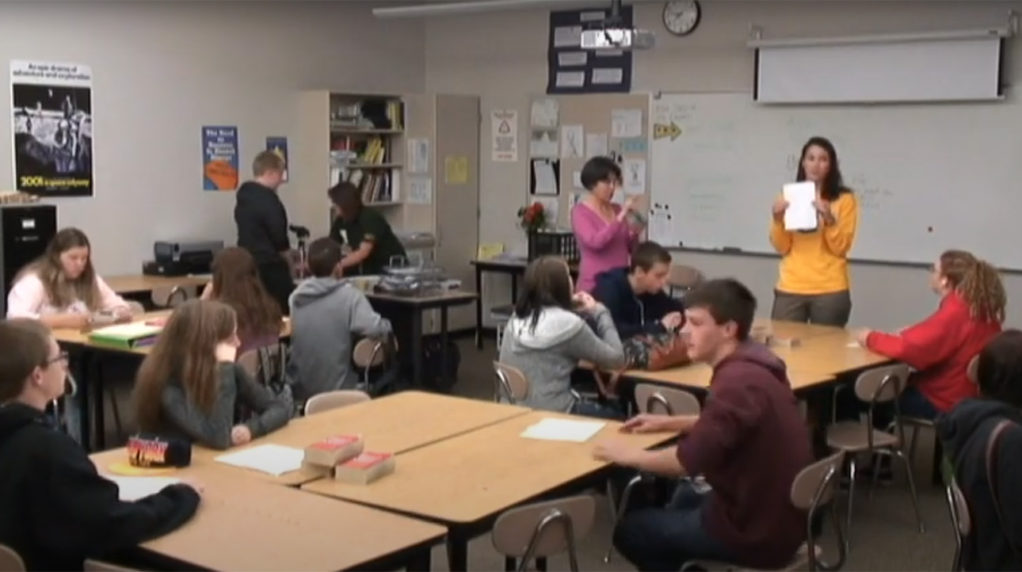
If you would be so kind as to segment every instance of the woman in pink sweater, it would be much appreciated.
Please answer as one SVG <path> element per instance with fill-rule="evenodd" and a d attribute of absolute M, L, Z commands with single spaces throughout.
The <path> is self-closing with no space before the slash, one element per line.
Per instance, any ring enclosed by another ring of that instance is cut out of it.
<path fill-rule="evenodd" d="M 577 291 L 591 292 L 595 285 L 595 279 L 598 274 L 611 269 L 629 266 L 630 253 L 641 231 L 640 226 L 631 226 L 628 215 L 635 210 L 636 197 L 627 197 L 623 207 L 610 202 L 621 181 L 621 168 L 609 157 L 594 157 L 585 164 L 581 173 L 581 183 L 590 192 L 572 209 L 572 227 L 581 255 L 577 285 Z"/>

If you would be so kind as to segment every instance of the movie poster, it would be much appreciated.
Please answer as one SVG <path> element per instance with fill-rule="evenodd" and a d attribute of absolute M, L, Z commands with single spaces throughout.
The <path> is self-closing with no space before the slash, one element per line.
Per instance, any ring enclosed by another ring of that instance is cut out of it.
<path fill-rule="evenodd" d="M 13 120 L 15 189 L 45 197 L 70 196 L 92 196 L 94 191 L 92 145 L 92 75 L 90 66 L 72 64 L 25 61 L 11 61 L 11 72 Z"/>

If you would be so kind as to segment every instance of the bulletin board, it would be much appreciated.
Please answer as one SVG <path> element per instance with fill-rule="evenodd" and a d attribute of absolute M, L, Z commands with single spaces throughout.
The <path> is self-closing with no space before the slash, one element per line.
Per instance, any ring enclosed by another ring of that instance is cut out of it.
<path fill-rule="evenodd" d="M 542 202 L 548 211 L 556 204 L 558 229 L 571 229 L 570 213 L 573 206 L 586 192 L 577 178 L 588 158 L 600 153 L 617 159 L 622 169 L 623 184 L 613 200 L 622 204 L 628 193 L 641 196 L 640 204 L 643 214 L 650 213 L 650 144 L 649 121 L 650 99 L 648 94 L 595 94 L 591 95 L 546 95 L 533 97 L 526 112 L 522 146 L 526 159 L 527 203 Z M 556 194 L 549 194 L 551 172 L 557 183 Z M 540 160 L 540 166 L 533 165 Z"/>

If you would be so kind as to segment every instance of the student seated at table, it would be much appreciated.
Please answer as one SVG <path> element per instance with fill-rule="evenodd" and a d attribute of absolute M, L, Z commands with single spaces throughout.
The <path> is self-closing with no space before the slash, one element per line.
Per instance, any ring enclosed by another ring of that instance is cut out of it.
<path fill-rule="evenodd" d="M 569 411 L 576 414 L 603 417 L 619 417 L 622 413 L 611 405 L 578 401 L 571 394 L 571 374 L 582 359 L 602 369 L 615 369 L 623 366 L 624 360 L 622 345 L 609 311 L 586 292 L 572 294 L 573 284 L 567 263 L 561 257 L 545 256 L 531 262 L 525 270 L 523 289 L 511 318 L 506 325 L 500 350 L 499 361 L 523 371 L 530 387 L 524 405 L 532 408 L 555 411 Z"/>
<path fill-rule="evenodd" d="M 1022 331 L 1012 329 L 1003 332 L 991 340 L 980 352 L 976 374 L 980 398 L 966 398 L 948 413 L 937 418 L 936 427 L 955 478 L 968 503 L 973 532 L 964 539 L 961 554 L 963 570 L 1022 570 L 1022 553 L 1018 549 L 1022 544 L 1022 496 L 1018 484 L 1022 478 L 1022 464 L 1017 453 L 1022 447 Z M 991 445 L 994 431 L 1003 422 L 1007 422 Z"/>
<path fill-rule="evenodd" d="M 121 502 L 117 485 L 101 476 L 82 448 L 69 437 L 52 426 L 44 410 L 50 402 L 64 393 L 68 358 L 60 349 L 46 326 L 35 320 L 13 319 L 0 322 L 0 435 L 0 532 L 0 543 L 18 552 L 29 570 L 81 570 L 86 557 L 103 557 L 174 530 L 192 518 L 200 501 L 199 493 L 190 484 L 174 484 L 134 502 Z"/>
<path fill-rule="evenodd" d="M 231 306 L 235 311 L 238 323 L 238 333 L 241 344 L 238 350 L 239 356 L 250 350 L 256 349 L 278 343 L 282 325 L 282 312 L 280 306 L 266 291 L 259 274 L 259 270 L 254 258 L 247 250 L 239 247 L 230 247 L 222 250 L 215 256 L 212 265 L 212 280 L 205 288 L 201 296 L 203 300 L 216 300 Z"/>
<path fill-rule="evenodd" d="M 698 416 L 639 415 L 625 423 L 623 432 L 666 432 L 679 434 L 678 447 L 647 451 L 612 439 L 597 444 L 594 454 L 599 459 L 666 477 L 703 476 L 712 489 L 704 493 L 683 480 L 667 507 L 637 510 L 624 515 L 613 535 L 617 550 L 641 570 L 677 570 L 689 559 L 709 559 L 730 562 L 737 566 L 773 569 L 788 564 L 806 536 L 806 515 L 790 504 L 790 488 L 796 475 L 813 460 L 809 436 L 787 377 L 785 364 L 764 346 L 748 339 L 757 301 L 746 287 L 733 279 L 710 280 L 686 295 L 686 321 L 683 331 L 687 336 L 691 359 L 713 367 L 709 398 Z"/>
<path fill-rule="evenodd" d="M 328 190 L 328 195 L 336 210 L 336 214 L 329 233 L 329 237 L 351 250 L 342 259 L 341 265 L 346 275 L 380 275 L 393 258 L 405 259 L 407 255 L 403 246 L 382 214 L 374 208 L 365 208 L 362 202 L 362 192 L 350 182 L 341 182 Z"/>
<path fill-rule="evenodd" d="M 290 418 L 292 406 L 284 396 L 274 396 L 270 390 L 256 382 L 235 362 L 239 345 L 235 312 L 227 305 L 216 301 L 190 300 L 174 310 L 152 349 L 142 363 L 137 376 L 134 399 L 138 423 L 142 431 L 190 439 L 210 448 L 225 449 L 233 445 L 241 445 L 286 425 Z M 254 414 L 242 423 L 235 423 L 235 413 L 238 405 L 243 405 Z"/>
<path fill-rule="evenodd" d="M 664 290 L 670 272 L 671 256 L 667 250 L 655 242 L 643 242 L 638 245 L 631 254 L 630 266 L 613 269 L 597 275 L 593 297 L 605 305 L 610 312 L 620 338 L 628 338 L 645 334 L 663 334 L 678 329 L 683 323 L 683 307 L 680 301 L 669 296 Z"/>
<path fill-rule="evenodd" d="M 296 400 L 303 401 L 321 392 L 354 387 L 359 380 L 351 367 L 354 335 L 377 338 L 387 336 L 392 332 L 391 324 L 374 310 L 363 292 L 346 281 L 341 280 L 342 256 L 340 244 L 329 238 L 320 238 L 310 244 L 308 250 L 308 264 L 313 277 L 300 283 L 290 298 L 292 326 L 291 346 L 287 371 Z"/>
<path fill-rule="evenodd" d="M 949 250 L 942 254 L 931 270 L 930 287 L 942 297 L 938 310 L 925 320 L 896 334 L 866 330 L 859 333 L 859 342 L 872 351 L 903 362 L 916 369 L 900 396 L 898 405 L 902 415 L 932 420 L 940 413 L 950 411 L 960 400 L 976 396 L 976 386 L 967 376 L 967 365 L 1000 330 L 1005 317 L 1006 294 L 998 272 L 994 267 L 965 251 Z"/>
<path fill-rule="evenodd" d="M 78 228 L 66 228 L 57 232 L 40 258 L 24 268 L 15 279 L 7 300 L 7 318 L 36 318 L 51 328 L 68 328 L 81 329 L 91 324 L 95 313 L 108 312 L 118 321 L 125 321 L 131 318 L 131 311 L 126 301 L 114 292 L 93 269 L 91 247 L 87 236 Z"/>

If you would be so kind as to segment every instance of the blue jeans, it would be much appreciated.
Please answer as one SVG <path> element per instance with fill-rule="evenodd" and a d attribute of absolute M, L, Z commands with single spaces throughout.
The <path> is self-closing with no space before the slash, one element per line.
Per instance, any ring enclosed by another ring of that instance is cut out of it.
<path fill-rule="evenodd" d="M 679 570 L 685 562 L 696 559 L 705 559 L 729 562 L 735 560 L 735 555 L 707 532 L 703 523 L 703 512 L 707 495 L 696 490 L 691 482 L 686 480 L 681 482 L 676 489 L 673 497 L 666 507 L 657 509 L 643 509 L 624 515 L 614 531 L 614 545 L 621 554 L 641 571 Z"/>

